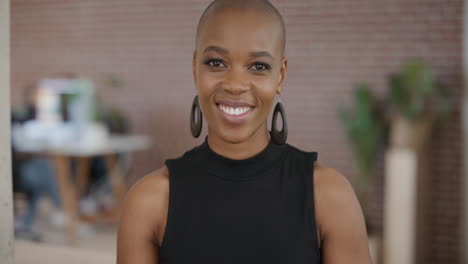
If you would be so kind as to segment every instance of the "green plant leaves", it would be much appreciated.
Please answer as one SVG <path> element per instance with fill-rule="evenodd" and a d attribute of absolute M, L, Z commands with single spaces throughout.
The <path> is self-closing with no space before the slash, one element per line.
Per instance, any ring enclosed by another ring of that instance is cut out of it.
<path fill-rule="evenodd" d="M 341 104 L 337 105 L 337 112 L 339 119 L 349 138 L 355 160 L 355 164 L 356 169 L 359 174 L 359 179 L 356 185 L 358 193 L 362 194 L 366 193 L 372 181 L 372 176 L 375 170 L 377 162 L 379 147 L 383 140 L 383 125 L 381 124 L 383 119 L 382 112 L 379 110 L 378 103 L 368 85 L 362 83 L 356 85 L 354 91 L 354 108 L 348 107 Z"/>
<path fill-rule="evenodd" d="M 430 112 L 440 113 L 450 111 L 449 106 L 447 92 L 439 82 L 435 80 L 430 66 L 420 59 L 414 59 L 403 66 L 400 73 L 391 75 L 389 78 L 390 94 L 390 101 L 393 107 L 407 119 L 413 121 L 421 118 Z"/>

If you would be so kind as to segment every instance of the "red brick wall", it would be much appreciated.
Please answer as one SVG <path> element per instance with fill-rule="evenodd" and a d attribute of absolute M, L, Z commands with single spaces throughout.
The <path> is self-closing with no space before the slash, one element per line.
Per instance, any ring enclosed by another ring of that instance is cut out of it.
<path fill-rule="evenodd" d="M 288 34 L 286 55 L 289 59 L 289 71 L 282 100 L 285 105 L 290 129 L 288 142 L 303 149 L 319 151 L 319 162 L 337 169 L 351 178 L 351 153 L 344 134 L 336 118 L 335 106 L 338 101 L 348 101 L 354 82 L 368 81 L 380 95 L 386 90 L 386 76 L 397 69 L 409 57 L 422 56 L 432 64 L 437 75 L 453 94 L 457 111 L 440 129 L 431 143 L 430 159 L 431 203 L 427 217 L 429 224 L 427 231 L 430 242 L 424 258 L 425 263 L 457 263 L 460 227 L 461 194 L 459 188 L 461 181 L 461 148 L 460 103 L 462 92 L 461 46 L 462 0 L 379 0 L 313 0 L 275 1 L 286 22 Z M 161 1 L 149 0 L 132 1 L 128 0 L 74 1 L 46 0 L 14 0 L 12 4 L 12 102 L 20 102 L 22 88 L 37 79 L 58 72 L 76 72 L 98 80 L 105 73 L 114 73 L 126 81 L 126 87 L 116 92 L 108 89 L 99 89 L 106 100 L 121 107 L 129 117 L 134 132 L 151 134 L 155 144 L 151 150 L 136 155 L 136 166 L 133 172 L 133 180 L 162 165 L 165 158 L 177 156 L 201 141 L 191 138 L 188 125 L 188 117 L 195 90 L 192 79 L 191 61 L 196 23 L 208 0 Z M 373 203 L 370 212 L 372 226 L 382 231 L 382 174 L 377 180 Z"/>

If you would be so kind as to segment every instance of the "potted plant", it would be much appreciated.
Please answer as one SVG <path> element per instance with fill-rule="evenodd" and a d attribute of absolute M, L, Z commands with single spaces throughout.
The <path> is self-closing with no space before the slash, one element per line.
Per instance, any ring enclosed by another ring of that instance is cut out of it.
<path fill-rule="evenodd" d="M 372 258 L 378 264 L 381 256 L 381 239 L 380 235 L 375 233 L 370 227 L 367 215 L 369 206 L 368 199 L 372 184 L 376 174 L 379 155 L 382 151 L 382 147 L 386 141 L 386 137 L 385 105 L 378 98 L 374 96 L 371 90 L 367 84 L 356 84 L 354 91 L 354 107 L 344 106 L 340 103 L 337 107 L 337 113 L 340 120 L 350 142 L 353 155 L 353 168 L 354 172 L 353 183 L 358 198 L 363 209 L 369 236 L 369 246 Z"/>
<path fill-rule="evenodd" d="M 447 91 L 434 77 L 431 68 L 422 59 L 415 59 L 404 65 L 399 73 L 391 75 L 389 79 L 389 96 L 388 96 L 391 114 L 391 126 L 392 128 L 390 138 L 391 145 L 397 147 L 407 147 L 419 150 L 428 139 L 431 128 L 444 116 L 451 110 Z"/>
<path fill-rule="evenodd" d="M 353 155 L 354 185 L 358 198 L 364 210 L 367 208 L 367 196 L 375 174 L 382 143 L 385 143 L 384 114 L 382 105 L 378 99 L 373 95 L 371 90 L 367 84 L 356 84 L 354 91 L 354 108 L 340 104 L 337 107 L 338 116 L 348 137 Z"/>
<path fill-rule="evenodd" d="M 432 70 L 427 63 L 420 59 L 414 59 L 404 65 L 399 73 L 389 75 L 389 93 L 385 99 L 380 100 L 373 95 L 368 85 L 364 84 L 357 84 L 354 90 L 354 108 L 338 105 L 337 110 L 338 116 L 350 141 L 353 154 L 354 186 L 359 200 L 363 208 L 365 216 L 368 205 L 368 196 L 376 171 L 379 156 L 389 137 L 391 147 L 400 147 L 413 149 L 417 151 L 421 150 L 429 137 L 431 130 L 451 109 L 448 93 L 439 81 L 435 80 Z M 379 258 L 380 240 L 369 228 L 371 252 L 375 259 Z M 391 129 L 389 136 L 387 133 L 389 125 Z"/>
<path fill-rule="evenodd" d="M 424 256 L 428 249 L 428 241 L 426 229 L 427 222 L 425 217 L 430 204 L 430 191 L 428 174 L 425 170 L 429 163 L 425 150 L 432 131 L 451 110 L 450 103 L 447 90 L 435 78 L 430 66 L 421 59 L 413 59 L 402 66 L 401 71 L 389 77 L 389 87 L 388 102 L 391 119 L 390 147 L 395 151 L 403 151 L 403 153 L 413 153 L 415 158 L 411 163 L 418 169 L 406 174 L 403 180 L 398 174 L 385 175 L 389 178 L 385 191 L 388 197 L 399 196 L 399 186 L 403 184 L 410 186 L 414 184 L 413 190 L 414 194 L 413 198 L 399 199 L 388 198 L 390 202 L 386 201 L 386 206 L 393 207 L 387 203 L 396 203 L 414 204 L 414 215 L 404 217 L 409 226 L 414 226 L 414 241 L 409 242 L 415 246 L 414 255 L 409 255 L 417 263 L 423 262 Z M 397 255 L 401 253 L 397 248 L 390 248 L 388 256 Z M 401 227 L 394 223 L 391 227 L 387 227 L 387 232 L 393 232 Z M 401 212 L 391 210 L 386 214 L 391 215 L 397 215 Z M 385 241 L 390 245 L 398 243 L 394 240 Z M 393 218 L 388 215 L 388 220 Z"/>

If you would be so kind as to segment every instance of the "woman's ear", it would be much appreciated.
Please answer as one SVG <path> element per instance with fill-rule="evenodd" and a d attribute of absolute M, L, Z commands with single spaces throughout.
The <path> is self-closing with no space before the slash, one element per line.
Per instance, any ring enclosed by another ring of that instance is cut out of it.
<path fill-rule="evenodd" d="M 196 50 L 194 50 L 193 55 L 192 68 L 194 81 L 196 84 L 196 67 L 197 63 Z"/>
<path fill-rule="evenodd" d="M 277 93 L 280 94 L 281 94 L 284 87 L 284 82 L 286 77 L 288 64 L 287 63 L 287 59 L 285 56 L 282 60 L 281 65 L 279 77 L 279 80 Z"/>

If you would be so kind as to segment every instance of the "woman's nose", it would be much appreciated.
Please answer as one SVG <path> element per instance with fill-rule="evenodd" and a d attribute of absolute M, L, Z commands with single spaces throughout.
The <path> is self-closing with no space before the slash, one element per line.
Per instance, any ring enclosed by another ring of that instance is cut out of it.
<path fill-rule="evenodd" d="M 223 89 L 228 92 L 232 94 L 240 94 L 249 90 L 250 90 L 250 83 L 247 79 L 247 78 L 243 76 L 243 74 L 233 72 L 228 74 L 222 84 Z"/>

